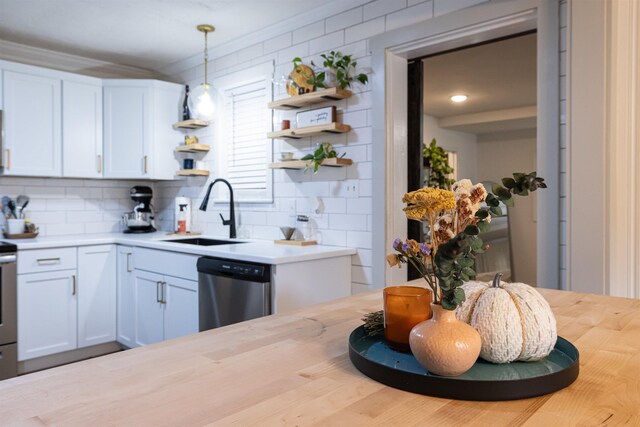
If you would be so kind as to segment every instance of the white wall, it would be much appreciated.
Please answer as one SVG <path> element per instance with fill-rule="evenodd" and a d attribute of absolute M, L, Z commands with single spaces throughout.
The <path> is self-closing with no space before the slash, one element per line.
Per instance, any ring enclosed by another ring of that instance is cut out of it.
<path fill-rule="evenodd" d="M 500 183 L 503 177 L 510 177 L 515 172 L 521 172 L 528 173 L 536 170 L 536 135 L 535 130 L 525 130 L 482 135 L 478 136 L 478 181 L 492 181 Z M 536 209 L 536 193 L 532 193 L 526 197 L 515 196 L 515 206 L 509 209 L 509 230 L 511 237 L 513 260 L 513 268 L 511 281 L 517 281 L 533 285 L 537 284 L 536 273 L 537 254 L 535 213 Z"/>
<path fill-rule="evenodd" d="M 322 199 L 325 209 L 321 216 L 312 217 L 322 244 L 356 247 L 359 252 L 352 259 L 352 292 L 359 292 L 384 285 L 373 283 L 371 267 L 372 227 L 372 154 L 371 84 L 361 90 L 357 88 L 353 98 L 336 103 L 342 120 L 354 128 L 349 134 L 290 142 L 274 141 L 274 151 L 310 151 L 317 143 L 327 141 L 333 143 L 336 149 L 354 160 L 354 165 L 348 168 L 325 171 L 315 176 L 298 172 L 274 171 L 274 203 L 265 205 L 238 205 L 240 225 L 254 238 L 274 239 L 279 237 L 279 226 L 290 223 L 293 213 L 310 213 L 309 199 L 317 196 Z M 307 63 L 312 59 L 319 64 L 321 53 L 336 50 L 353 55 L 361 67 L 370 67 L 369 39 L 373 36 L 480 3 L 483 0 L 375 0 L 332 16 L 319 16 L 316 21 L 297 28 L 282 28 L 282 33 L 253 45 L 241 46 L 232 53 L 216 59 L 210 66 L 209 81 L 269 61 L 274 61 L 276 78 L 292 70 L 291 59 L 298 55 Z M 193 179 L 188 181 L 158 184 L 162 224 L 171 224 L 173 220 L 173 197 L 180 195 L 192 196 L 195 207 L 201 202 L 207 181 Z M 194 221 L 205 233 L 225 236 L 229 229 L 220 225 L 219 212 L 227 216 L 228 205 L 213 206 L 205 213 L 195 210 Z M 192 85 L 202 83 L 202 66 L 185 65 L 184 69 L 174 73 L 170 78 Z M 216 140 L 211 129 L 205 129 L 198 133 L 204 143 L 224 143 Z M 212 165 L 216 164 L 209 154 L 206 160 Z M 219 177 L 213 169 L 209 180 Z"/>
<path fill-rule="evenodd" d="M 478 154 L 477 145 L 477 136 L 473 134 L 446 129 L 438 127 L 437 120 L 433 117 L 428 115 L 424 115 L 423 120 L 423 133 L 424 143 L 429 144 L 434 137 L 438 146 L 442 147 L 445 151 L 457 152 L 457 166 L 456 175 L 458 179 L 466 178 L 476 182 L 478 181 L 478 171 L 477 158 Z"/>

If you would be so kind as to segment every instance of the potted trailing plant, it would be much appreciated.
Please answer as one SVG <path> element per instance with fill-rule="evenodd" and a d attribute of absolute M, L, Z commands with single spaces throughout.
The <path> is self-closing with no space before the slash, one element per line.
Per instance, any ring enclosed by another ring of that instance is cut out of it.
<path fill-rule="evenodd" d="M 345 55 L 338 51 L 332 51 L 327 54 L 321 54 L 324 69 L 318 71 L 312 76 L 308 77 L 307 83 L 318 88 L 338 87 L 342 89 L 350 88 L 355 81 L 364 84 L 368 84 L 368 76 L 363 73 L 356 73 L 357 61 L 353 60 L 351 55 Z M 294 65 L 294 69 L 298 70 L 302 64 L 301 58 L 295 57 L 292 61 Z M 316 68 L 315 62 L 311 61 L 311 66 Z"/>
<path fill-rule="evenodd" d="M 434 137 L 428 145 L 423 142 L 423 149 L 424 165 L 426 168 L 425 185 L 443 189 L 450 189 L 455 180 L 449 178 L 449 175 L 453 173 L 454 169 L 449 165 L 447 153 L 443 148 L 438 146 Z"/>
<path fill-rule="evenodd" d="M 319 167 L 324 159 L 337 158 L 338 156 L 336 151 L 330 143 L 321 143 L 317 149 L 313 153 L 303 156 L 301 160 L 309 161 L 313 166 L 314 173 L 317 173 Z M 304 172 L 308 171 L 309 164 L 306 165 Z M 347 154 L 344 153 L 338 157 L 342 158 Z"/>

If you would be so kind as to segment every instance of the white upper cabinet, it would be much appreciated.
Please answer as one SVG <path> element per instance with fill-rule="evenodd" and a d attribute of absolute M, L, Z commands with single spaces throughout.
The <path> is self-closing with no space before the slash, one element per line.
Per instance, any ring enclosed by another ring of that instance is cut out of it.
<path fill-rule="evenodd" d="M 174 156 L 174 148 L 179 145 L 182 135 L 172 127 L 173 123 L 178 121 L 182 91 L 182 85 L 151 80 L 104 80 L 104 178 L 119 178 L 174 179 L 175 172 L 179 165 Z"/>
<path fill-rule="evenodd" d="M 151 113 L 150 104 L 151 90 L 147 87 L 104 87 L 104 144 L 105 164 L 104 177 L 109 178 L 149 178 L 149 155 L 151 140 Z"/>
<path fill-rule="evenodd" d="M 59 177 L 61 173 L 61 79 L 14 71 L 3 70 L 3 119 L 4 135 L 2 161 L 4 175 Z"/>
<path fill-rule="evenodd" d="M 102 178 L 103 145 L 102 114 L 102 82 L 98 79 L 93 83 L 83 83 L 68 81 L 62 81 L 62 115 L 63 165 L 62 172 L 64 177 L 85 178 Z"/>

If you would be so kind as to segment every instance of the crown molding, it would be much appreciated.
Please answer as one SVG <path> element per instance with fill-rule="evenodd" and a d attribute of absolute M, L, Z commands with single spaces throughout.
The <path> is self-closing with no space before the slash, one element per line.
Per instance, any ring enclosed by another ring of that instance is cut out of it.
<path fill-rule="evenodd" d="M 156 78 L 157 74 L 151 70 L 107 62 L 41 48 L 24 45 L 5 40 L 0 40 L 0 59 L 3 60 L 65 71 L 101 78 Z"/>
<path fill-rule="evenodd" d="M 305 26 L 318 21 L 354 8 L 369 2 L 371 0 L 340 0 L 325 4 L 313 9 L 251 33 L 237 38 L 231 41 L 209 49 L 209 61 L 213 60 L 235 52 L 239 50 L 259 43 L 282 34 Z M 167 76 L 175 76 L 185 71 L 195 67 L 201 64 L 203 60 L 202 52 L 185 58 L 163 67 L 156 69 L 161 74 Z"/>

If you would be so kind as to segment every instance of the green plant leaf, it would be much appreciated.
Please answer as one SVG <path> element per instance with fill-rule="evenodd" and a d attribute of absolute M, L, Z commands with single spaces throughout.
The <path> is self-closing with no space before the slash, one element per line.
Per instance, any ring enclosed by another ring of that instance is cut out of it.
<path fill-rule="evenodd" d="M 506 187 L 508 189 L 514 188 L 516 185 L 516 181 L 512 178 L 502 178 L 502 182 L 505 188 Z"/>
<path fill-rule="evenodd" d="M 468 258 L 460 258 L 458 261 L 461 267 L 465 268 L 466 267 L 471 267 L 474 265 L 474 261 L 472 259 Z"/>
<path fill-rule="evenodd" d="M 489 223 L 485 221 L 480 221 L 476 224 L 481 233 L 484 233 L 490 230 L 490 228 L 491 228 Z"/>
<path fill-rule="evenodd" d="M 479 230 L 477 226 L 473 225 L 468 225 L 464 230 L 464 234 L 471 236 L 473 236 L 478 235 L 480 231 Z"/>
<path fill-rule="evenodd" d="M 502 210 L 499 205 L 494 207 L 491 207 L 490 210 L 491 213 L 496 216 L 502 216 Z"/>

